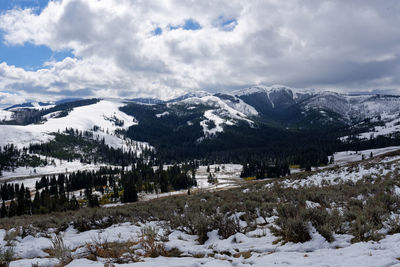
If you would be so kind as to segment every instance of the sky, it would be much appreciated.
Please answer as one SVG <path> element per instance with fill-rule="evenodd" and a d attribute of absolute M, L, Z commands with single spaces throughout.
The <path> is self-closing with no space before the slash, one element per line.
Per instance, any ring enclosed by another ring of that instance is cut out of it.
<path fill-rule="evenodd" d="M 116 97 L 121 98 L 150 97 L 169 99 L 190 91 L 203 90 L 211 92 L 225 92 L 260 84 L 266 85 L 281 84 L 298 88 L 311 88 L 349 93 L 384 92 L 400 95 L 400 0 L 335 0 L 261 0 L 248 1 L 224 0 L 207 1 L 183 0 L 60 0 L 56 1 L 40 0 L 0 0 L 0 107 L 32 100 L 54 100 L 73 97 Z"/>

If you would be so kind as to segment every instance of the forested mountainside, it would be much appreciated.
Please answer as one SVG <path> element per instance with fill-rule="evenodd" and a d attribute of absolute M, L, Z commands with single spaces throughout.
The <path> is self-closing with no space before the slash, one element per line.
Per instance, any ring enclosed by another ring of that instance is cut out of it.
<path fill-rule="evenodd" d="M 329 155 L 336 151 L 352 149 L 356 150 L 400 144 L 398 133 L 400 129 L 400 98 L 396 96 L 368 95 L 348 95 L 331 92 L 311 90 L 302 90 L 281 86 L 256 86 L 229 93 L 219 93 L 212 95 L 206 92 L 188 93 L 178 98 L 167 101 L 139 98 L 127 100 L 119 99 L 85 99 L 40 103 L 28 103 L 11 107 L 2 112 L 1 138 L 0 145 L 14 144 L 19 149 L 30 148 L 30 152 L 68 160 L 79 159 L 88 161 L 119 162 L 111 158 L 117 155 L 131 162 L 145 154 L 157 163 L 169 163 L 195 159 L 213 162 L 248 162 L 252 160 L 261 160 L 275 165 L 283 163 L 319 166 L 327 163 Z M 102 151 L 103 155 L 96 158 L 88 156 L 92 150 Z M 102 146 L 115 151 L 107 152 Z"/>

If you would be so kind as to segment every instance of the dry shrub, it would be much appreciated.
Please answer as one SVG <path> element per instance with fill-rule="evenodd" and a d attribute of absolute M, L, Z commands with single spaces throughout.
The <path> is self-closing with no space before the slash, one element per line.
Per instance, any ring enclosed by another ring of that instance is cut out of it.
<path fill-rule="evenodd" d="M 376 241 L 380 239 L 382 235 L 378 233 L 377 229 L 374 226 L 363 213 L 360 213 L 358 217 L 351 223 L 349 233 L 353 235 L 354 236 L 352 240 L 351 241 L 352 243 L 368 241 L 372 240 Z"/>
<path fill-rule="evenodd" d="M 109 242 L 106 237 L 105 239 L 99 235 L 98 237 L 92 237 L 92 242 L 86 244 L 86 247 L 90 253 L 89 257 L 95 259 L 98 257 L 108 259 L 112 262 L 121 264 L 123 263 L 127 263 L 131 261 L 136 262 L 139 260 L 134 253 L 134 251 L 131 247 L 138 244 L 138 242 L 126 241 L 128 242 Z"/>
<path fill-rule="evenodd" d="M 291 204 L 278 205 L 277 209 L 278 217 L 275 221 L 275 223 L 278 227 L 271 226 L 270 229 L 273 234 L 280 237 L 275 243 L 281 241 L 285 243 L 288 242 L 292 242 L 296 243 L 309 241 L 311 238 L 309 232 L 305 209 L 295 205 Z"/>
<path fill-rule="evenodd" d="M 396 217 L 394 218 L 390 218 L 388 222 L 389 228 L 390 226 L 389 234 L 391 234 L 400 233 L 400 217 Z"/>
<path fill-rule="evenodd" d="M 51 240 L 52 246 L 48 249 L 46 250 L 50 255 L 51 256 L 56 258 L 60 260 L 61 263 L 66 264 L 72 261 L 71 250 L 65 245 L 63 237 L 61 234 L 56 234 Z"/>
<path fill-rule="evenodd" d="M 196 212 L 193 210 L 185 210 L 184 214 L 172 214 L 169 219 L 170 224 L 172 228 L 179 230 L 191 235 L 198 235 L 198 242 L 203 245 L 208 239 L 207 233 L 212 230 L 213 223 L 212 222 L 211 217 L 206 214 L 200 212 Z"/>
<path fill-rule="evenodd" d="M 306 216 L 308 219 L 320 234 L 329 242 L 333 242 L 334 241 L 333 232 L 332 234 L 333 226 L 331 223 L 332 216 L 327 212 L 325 208 L 315 208 L 311 209 L 306 210 Z"/>
<path fill-rule="evenodd" d="M 145 252 L 144 257 L 151 257 L 153 258 L 161 256 L 167 256 L 169 255 L 167 251 L 166 251 L 163 243 L 158 240 L 159 235 L 157 229 L 153 227 L 145 227 L 141 229 L 141 237 L 139 241 L 142 247 Z"/>
<path fill-rule="evenodd" d="M 14 260 L 14 254 L 15 256 L 14 249 L 12 246 L 8 246 L 6 249 L 2 248 L 0 250 L 0 266 L 9 266 L 9 263 Z"/>
<path fill-rule="evenodd" d="M 268 223 L 267 218 L 271 217 L 273 215 L 274 209 L 274 205 L 271 203 L 262 203 L 260 207 L 258 212 L 260 216 L 264 219 L 266 225 Z"/>
<path fill-rule="evenodd" d="M 218 214 L 215 216 L 214 223 L 214 228 L 218 230 L 218 234 L 225 239 L 239 232 L 243 232 L 245 230 L 241 227 L 239 219 L 235 217 L 229 217 L 226 215 Z"/>

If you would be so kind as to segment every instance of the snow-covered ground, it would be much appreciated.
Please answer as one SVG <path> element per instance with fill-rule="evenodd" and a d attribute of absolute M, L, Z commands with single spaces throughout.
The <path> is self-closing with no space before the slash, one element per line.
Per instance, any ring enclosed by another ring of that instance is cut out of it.
<path fill-rule="evenodd" d="M 207 189 L 211 188 L 216 189 L 227 187 L 237 186 L 240 182 L 244 181 L 240 178 L 240 174 L 242 170 L 243 166 L 239 164 L 214 164 L 209 166 L 210 168 L 210 173 L 207 173 L 207 166 L 199 166 L 196 173 L 196 179 L 199 189 Z M 216 184 L 208 183 L 208 177 L 211 172 L 212 177 L 216 179 Z M 220 171 L 214 171 L 218 167 Z"/>
<path fill-rule="evenodd" d="M 73 171 L 97 170 L 105 166 L 109 167 L 110 165 L 104 164 L 86 164 L 76 160 L 71 162 L 54 159 L 55 165 L 49 165 L 35 168 L 31 167 L 21 167 L 17 168 L 13 171 L 3 171 L 3 176 L 0 177 L 0 183 L 12 183 L 23 184 L 31 189 L 34 189 L 36 181 L 40 180 L 42 176 L 64 173 L 75 172 Z M 192 191 L 203 190 L 216 190 L 236 187 L 244 181 L 239 177 L 242 170 L 242 165 L 238 164 L 217 164 L 215 165 L 210 165 L 210 172 L 216 180 L 216 183 L 208 183 L 208 177 L 207 166 L 199 166 L 196 172 L 197 187 L 191 189 Z M 188 190 L 173 191 L 164 193 L 139 193 L 139 201 L 147 201 L 152 199 L 177 195 L 186 194 Z M 221 170 L 215 172 L 216 166 Z M 164 165 L 164 169 L 168 168 L 168 165 Z M 50 161 L 54 158 L 46 158 Z M 43 158 L 45 156 L 36 155 Z M 82 190 L 78 190 L 78 194 Z"/>
<path fill-rule="evenodd" d="M 384 154 L 390 152 L 400 150 L 400 146 L 392 146 L 390 147 L 380 148 L 376 149 L 372 149 L 357 151 L 343 151 L 334 153 L 334 164 L 339 165 L 343 165 L 348 163 L 362 160 L 362 159 L 364 155 L 364 159 L 368 159 L 372 153 L 373 156 L 376 156 Z"/>
<path fill-rule="evenodd" d="M 257 224 L 256 229 L 245 233 L 236 233 L 227 238 L 220 237 L 217 230 L 208 231 L 208 240 L 203 244 L 199 244 L 197 236 L 188 234 L 175 229 L 170 230 L 166 223 L 161 221 L 149 221 L 141 223 L 129 223 L 115 224 L 105 229 L 79 232 L 70 225 L 66 230 L 59 233 L 63 238 L 64 243 L 71 252 L 72 261 L 65 266 L 104 266 L 109 260 L 98 256 L 96 261 L 88 259 L 90 245 L 94 244 L 118 242 L 130 244 L 130 255 L 125 255 L 140 261 L 123 264 L 115 264 L 115 266 L 265 266 L 289 266 L 400 266 L 400 234 L 389 234 L 379 241 L 351 243 L 353 236 L 348 234 L 334 234 L 334 241 L 330 243 L 316 231 L 312 224 L 308 225 L 311 240 L 303 243 L 275 243 L 276 237 L 270 230 L 269 226 L 273 225 L 277 216 L 273 215 L 265 220 L 261 217 L 256 219 Z M 288 187 L 331 184 L 350 181 L 357 181 L 368 175 L 372 180 L 380 176 L 390 175 L 394 177 L 396 170 L 400 168 L 400 156 L 388 156 L 384 159 L 376 158 L 344 166 L 335 166 L 310 175 L 300 180 L 282 179 L 277 181 Z M 15 256 L 18 260 L 11 262 L 10 266 L 30 266 L 37 263 L 41 266 L 54 266 L 59 263 L 58 259 L 50 255 L 48 250 L 52 245 L 52 240 L 56 234 L 54 229 L 50 229 L 44 232 L 17 238 L 13 241 Z M 177 250 L 181 253 L 181 257 L 166 257 L 162 256 L 154 258 L 144 256 L 145 248 L 143 244 L 142 230 L 151 226 L 162 237 L 158 238 L 157 244 L 164 246 L 167 251 Z M 210 165 L 210 171 L 222 185 L 235 185 L 235 181 L 239 181 L 239 177 L 242 166 L 233 164 Z M 208 175 L 207 166 L 200 166 L 196 174 L 200 188 L 211 188 L 215 186 L 207 182 Z M 0 229 L 0 247 L 6 247 L 4 239 L 7 231 Z M 353 158 L 338 153 L 336 158 L 353 162 Z M 375 155 L 394 150 L 397 148 L 387 148 L 379 150 L 374 150 Z M 318 208 L 320 204 L 307 200 L 306 205 L 310 208 Z M 246 222 L 240 219 L 240 212 L 232 215 L 239 220 L 239 225 L 246 226 Z M 243 193 L 251 193 L 250 189 L 244 189 Z M 395 186 L 395 193 L 400 192 L 400 188 Z M 111 204 L 106 207 L 112 207 L 120 204 Z M 215 173 L 215 168 L 221 169 Z M 174 192 L 169 195 L 179 194 Z"/>
<path fill-rule="evenodd" d="M 326 184 L 337 184 L 349 181 L 356 182 L 362 179 L 367 176 L 369 176 L 372 178 L 377 178 L 378 176 L 385 175 L 392 171 L 384 166 L 380 166 L 368 167 L 361 165 L 355 168 L 347 167 L 349 168 L 328 169 L 313 175 L 307 177 L 301 180 L 285 180 L 281 183 L 286 186 L 296 188 L 304 186 L 320 186 Z M 269 186 L 273 184 L 269 184 Z"/>
<path fill-rule="evenodd" d="M 101 140 L 104 138 L 106 144 L 115 148 L 122 148 L 126 150 L 132 149 L 138 151 L 142 147 L 148 147 L 148 143 L 136 142 L 127 138 L 120 137 L 116 134 L 116 130 L 121 129 L 126 129 L 133 125 L 137 124 L 135 118 L 120 111 L 119 108 L 125 104 L 122 100 L 106 99 L 94 104 L 74 108 L 67 116 L 59 118 L 53 117 L 57 114 L 50 114 L 46 115 L 47 121 L 41 124 L 35 124 L 23 126 L 17 125 L 0 125 L 0 146 L 12 143 L 20 147 L 27 147 L 33 143 L 45 143 L 55 138 L 51 133 L 62 132 L 67 128 L 72 128 L 81 131 L 91 131 L 96 125 L 100 129 L 93 132 L 93 138 Z M 123 122 L 123 125 L 119 125 L 116 121 Z"/>
<path fill-rule="evenodd" d="M 255 230 L 245 234 L 237 233 L 224 240 L 219 236 L 216 230 L 208 233 L 209 239 L 202 246 L 196 241 L 197 237 L 175 230 L 170 233 L 164 232 L 165 227 L 162 222 L 148 222 L 135 224 L 126 223 L 115 225 L 105 229 L 88 231 L 79 233 L 71 226 L 60 234 L 63 238 L 65 246 L 72 251 L 72 260 L 67 266 L 96 266 L 103 267 L 107 260 L 100 258 L 95 262 L 84 257 L 89 255 L 88 244 L 107 242 L 116 242 L 121 243 L 132 242 L 132 254 L 140 258 L 140 262 L 124 264 L 115 264 L 115 266 L 241 266 L 343 266 L 399 266 L 400 248 L 400 234 L 389 235 L 378 242 L 363 242 L 351 244 L 350 240 L 352 236 L 348 235 L 335 235 L 336 241 L 329 243 L 310 225 L 311 240 L 304 243 L 289 243 L 282 245 L 272 243 L 276 239 L 267 227 L 260 226 Z M 54 266 L 60 262 L 44 251 L 52 246 L 51 240 L 55 235 L 54 230 L 49 229 L 48 233 L 34 236 L 30 235 L 23 238 L 17 237 L 14 243 L 15 256 L 21 259 L 11 262 L 10 267 L 22 267 L 37 263 L 41 266 Z M 183 257 L 161 257 L 153 258 L 140 256 L 144 251 L 140 241 L 142 228 L 152 226 L 161 235 L 168 235 L 163 244 L 166 250 L 177 249 L 181 252 Z M 0 243 L 3 248 L 6 244 L 4 238 L 6 231 L 0 230 Z"/>
<path fill-rule="evenodd" d="M 374 179 L 383 175 L 384 176 L 388 174 L 395 175 L 395 171 L 400 165 L 400 156 L 391 156 L 383 159 L 377 158 L 373 158 L 367 161 L 361 161 L 362 155 L 364 155 L 367 160 L 372 152 L 374 157 L 390 152 L 400 150 L 400 147 L 386 147 L 388 148 L 375 149 L 360 151 L 357 153 L 353 151 L 338 152 L 334 154 L 335 161 L 335 165 L 329 165 L 316 173 L 299 180 L 297 179 L 284 179 L 278 182 L 287 187 L 291 187 L 296 188 L 306 186 L 319 186 L 331 184 L 337 184 L 350 181 L 354 183 L 366 177 Z M 346 165 L 346 164 L 360 161 L 359 163 L 352 165 Z M 272 184 L 265 185 L 269 188 Z"/>
<path fill-rule="evenodd" d="M 204 191 L 226 189 L 238 186 L 244 182 L 240 176 L 243 166 L 239 164 L 214 164 L 210 166 L 210 173 L 207 172 L 207 166 L 200 166 L 196 171 L 195 177 L 197 183 L 197 187 L 190 189 L 192 192 L 197 191 Z M 176 195 L 187 194 L 187 189 L 183 190 L 169 192 L 155 194 L 153 193 L 138 193 L 139 200 L 143 201 L 147 201 L 153 199 L 171 196 Z M 213 178 L 216 178 L 215 183 L 208 183 L 208 177 L 211 172 Z M 216 172 L 214 171 L 217 166 L 220 170 Z M 164 165 L 164 169 L 168 168 L 168 165 Z"/>
<path fill-rule="evenodd" d="M 6 182 L 19 183 L 19 184 L 24 183 L 25 186 L 32 188 L 34 188 L 36 181 L 41 179 L 42 175 L 48 175 L 64 173 L 72 172 L 80 170 L 80 171 L 89 170 L 98 170 L 102 166 L 110 166 L 105 164 L 86 164 L 82 163 L 78 160 L 73 161 L 69 162 L 56 159 L 55 161 L 55 165 L 50 164 L 46 166 L 38 167 L 35 168 L 31 167 L 19 167 L 13 171 L 3 171 L 3 175 L 0 178 L 0 183 Z"/>

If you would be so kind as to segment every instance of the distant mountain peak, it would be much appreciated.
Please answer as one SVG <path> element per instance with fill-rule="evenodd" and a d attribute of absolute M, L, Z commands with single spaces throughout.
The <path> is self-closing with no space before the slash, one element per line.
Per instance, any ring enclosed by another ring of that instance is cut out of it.
<path fill-rule="evenodd" d="M 198 97 L 199 98 L 212 95 L 212 94 L 206 91 L 200 90 L 197 91 L 189 92 L 182 95 L 173 99 L 166 101 L 166 102 L 170 103 L 177 102 L 190 98 Z"/>
<path fill-rule="evenodd" d="M 134 98 L 132 99 L 128 99 L 128 101 L 131 101 L 142 104 L 152 105 L 165 103 L 166 102 L 157 98 Z"/>

